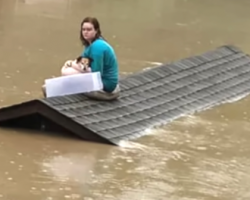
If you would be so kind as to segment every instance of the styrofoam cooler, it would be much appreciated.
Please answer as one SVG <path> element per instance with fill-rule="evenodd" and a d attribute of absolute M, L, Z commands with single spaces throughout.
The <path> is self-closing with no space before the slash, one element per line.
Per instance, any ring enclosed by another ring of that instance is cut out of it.
<path fill-rule="evenodd" d="M 94 72 L 90 73 L 76 74 L 74 75 L 64 76 L 48 79 L 45 80 L 46 92 L 47 97 L 61 96 L 66 95 L 82 93 L 101 90 L 103 89 L 103 84 L 101 78 L 100 72 Z"/>

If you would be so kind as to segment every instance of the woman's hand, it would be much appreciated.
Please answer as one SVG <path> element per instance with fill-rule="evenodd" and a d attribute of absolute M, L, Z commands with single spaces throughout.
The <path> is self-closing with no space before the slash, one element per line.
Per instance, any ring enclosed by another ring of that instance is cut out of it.
<path fill-rule="evenodd" d="M 91 68 L 89 66 L 85 71 L 85 73 L 90 73 L 91 72 Z"/>

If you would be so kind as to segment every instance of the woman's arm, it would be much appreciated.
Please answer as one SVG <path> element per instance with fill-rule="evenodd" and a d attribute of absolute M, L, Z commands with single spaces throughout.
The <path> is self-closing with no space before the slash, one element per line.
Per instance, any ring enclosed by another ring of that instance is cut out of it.
<path fill-rule="evenodd" d="M 90 59 L 91 61 L 90 65 L 92 73 L 93 72 L 100 72 L 102 76 L 103 72 L 104 64 L 105 44 L 104 46 L 103 43 L 99 42 L 94 42 L 92 45 L 84 49 L 82 56 Z"/>
<path fill-rule="evenodd" d="M 91 68 L 92 72 L 100 72 L 101 74 L 103 73 L 104 57 L 104 52 L 100 51 L 98 52 L 94 52 L 91 57 L 92 61 L 91 64 Z"/>

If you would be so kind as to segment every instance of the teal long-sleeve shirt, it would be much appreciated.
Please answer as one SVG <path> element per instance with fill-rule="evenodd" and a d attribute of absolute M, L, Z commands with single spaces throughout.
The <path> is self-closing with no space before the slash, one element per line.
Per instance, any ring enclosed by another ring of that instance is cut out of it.
<path fill-rule="evenodd" d="M 118 83 L 119 76 L 118 69 L 118 64 L 117 60 L 116 55 L 113 48 L 104 40 L 100 38 L 100 39 L 95 40 L 92 44 L 86 47 L 83 51 L 82 56 L 86 57 L 91 59 L 90 67 L 91 67 L 92 72 L 100 72 L 103 84 L 103 90 L 107 92 L 112 92 L 116 87 Z"/>

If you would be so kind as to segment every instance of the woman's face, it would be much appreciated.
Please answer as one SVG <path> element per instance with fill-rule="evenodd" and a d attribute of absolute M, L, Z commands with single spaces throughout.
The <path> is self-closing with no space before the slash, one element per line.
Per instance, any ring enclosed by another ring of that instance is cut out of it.
<path fill-rule="evenodd" d="M 82 29 L 82 34 L 85 40 L 86 39 L 88 41 L 90 41 L 95 38 L 97 32 L 94 27 L 92 23 L 86 22 L 84 24 L 83 22 Z"/>

